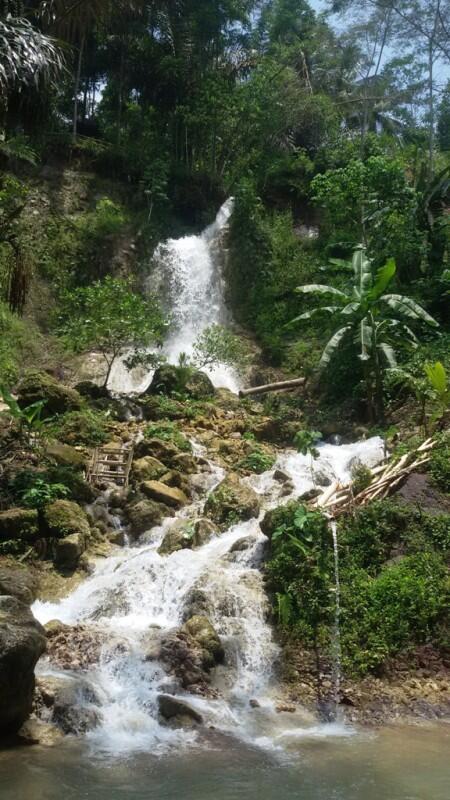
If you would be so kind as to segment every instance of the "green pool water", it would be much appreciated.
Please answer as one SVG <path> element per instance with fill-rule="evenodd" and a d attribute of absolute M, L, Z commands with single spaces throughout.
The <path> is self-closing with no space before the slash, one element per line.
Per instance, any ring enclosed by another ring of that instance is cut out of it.
<path fill-rule="evenodd" d="M 85 743 L 65 741 L 61 746 L 51 748 L 33 747 L 6 750 L 0 753 L 0 800 L 71 800 L 89 798 L 97 800 L 277 800 L 447 800 L 450 796 L 450 724 L 440 724 L 390 728 L 379 732 L 358 734 L 352 737 L 308 739 L 298 742 L 287 751 L 273 752 L 247 746 L 234 739 L 219 737 L 189 749 L 158 756 L 151 753 L 125 757 L 94 754 Z"/>

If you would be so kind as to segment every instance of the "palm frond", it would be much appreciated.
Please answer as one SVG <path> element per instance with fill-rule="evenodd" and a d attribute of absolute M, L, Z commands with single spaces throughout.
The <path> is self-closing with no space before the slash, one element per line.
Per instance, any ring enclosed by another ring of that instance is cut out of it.
<path fill-rule="evenodd" d="M 338 330 L 330 339 L 325 347 L 320 360 L 319 365 L 320 368 L 324 368 L 329 364 L 334 353 L 337 350 L 345 336 L 351 331 L 352 325 L 346 325 Z"/>
<path fill-rule="evenodd" d="M 306 294 L 331 295 L 342 298 L 344 300 L 348 300 L 347 295 L 343 292 L 333 287 L 328 285 L 316 284 L 310 284 L 308 285 L 304 285 L 296 288 L 295 292 L 302 294 Z"/>
<path fill-rule="evenodd" d="M 409 318 L 422 321 L 434 327 L 439 327 L 438 322 L 430 315 L 417 303 L 411 298 L 402 295 L 390 294 L 380 298 L 380 300 L 386 303 L 392 310 Z"/>

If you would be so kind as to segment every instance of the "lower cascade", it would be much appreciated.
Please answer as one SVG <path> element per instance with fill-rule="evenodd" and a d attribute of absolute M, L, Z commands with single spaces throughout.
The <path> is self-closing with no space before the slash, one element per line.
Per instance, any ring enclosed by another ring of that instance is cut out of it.
<path fill-rule="evenodd" d="M 320 725 L 299 710 L 289 714 L 277 713 L 276 663 L 279 649 L 273 637 L 261 567 L 268 541 L 261 531 L 258 519 L 236 523 L 195 549 L 184 549 L 167 554 L 158 551 L 169 528 L 179 519 L 187 522 L 201 517 L 205 496 L 224 478 L 224 470 L 202 456 L 203 471 L 193 478 L 196 494 L 193 503 L 141 537 L 137 544 L 130 544 L 98 565 L 92 575 L 66 598 L 57 603 L 36 602 L 32 610 L 40 622 L 83 627 L 83 655 L 77 653 L 75 635 L 69 664 L 63 668 L 54 653 L 40 661 L 37 673 L 41 683 L 62 681 L 76 698 L 72 732 L 85 733 L 93 748 L 112 753 L 146 751 L 153 753 L 192 744 L 208 727 L 263 747 L 280 749 L 299 737 L 351 733 L 352 729 L 339 724 Z M 372 467 L 384 457 L 383 441 L 377 437 L 351 445 L 320 444 L 317 459 L 290 451 L 282 452 L 272 470 L 244 480 L 260 495 L 262 514 L 268 509 L 295 498 L 314 486 L 316 474 L 331 480 L 348 481 L 353 463 L 360 462 Z M 206 624 L 217 656 L 206 685 L 197 682 L 193 692 L 187 674 L 186 654 L 178 650 L 181 631 Z M 281 469 L 289 475 L 293 486 L 292 495 L 282 498 L 274 473 Z M 180 714 L 185 722 L 204 724 L 173 727 L 169 718 Z M 336 632 L 338 636 L 339 586 L 336 570 Z M 195 454 L 201 457 L 203 450 L 193 442 Z M 336 688 L 338 693 L 339 664 L 337 660 Z M 46 708 L 39 712 L 45 720 Z"/>

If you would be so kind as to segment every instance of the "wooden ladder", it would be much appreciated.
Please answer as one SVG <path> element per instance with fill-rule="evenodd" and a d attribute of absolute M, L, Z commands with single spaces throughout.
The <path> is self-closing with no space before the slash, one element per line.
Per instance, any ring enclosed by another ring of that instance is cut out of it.
<path fill-rule="evenodd" d="M 128 486 L 131 467 L 133 458 L 134 448 L 132 447 L 128 449 L 122 448 L 113 449 L 107 448 L 96 448 L 93 454 L 87 473 L 87 481 L 94 486 L 103 483 L 112 483 L 125 488 Z"/>

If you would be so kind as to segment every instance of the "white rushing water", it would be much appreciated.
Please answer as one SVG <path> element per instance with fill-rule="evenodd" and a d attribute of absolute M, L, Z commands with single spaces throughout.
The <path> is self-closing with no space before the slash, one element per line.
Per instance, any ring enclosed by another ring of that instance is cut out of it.
<path fill-rule="evenodd" d="M 267 599 L 259 566 L 266 540 L 256 519 L 237 524 L 198 549 L 187 549 L 161 556 L 157 551 L 166 530 L 175 521 L 171 517 L 160 527 L 144 535 L 138 543 L 99 563 L 93 575 L 66 598 L 57 603 L 35 602 L 33 612 L 43 624 L 55 618 L 69 624 L 84 623 L 106 636 L 99 663 L 79 672 L 92 686 L 95 696 L 94 706 L 100 717 L 100 725 L 88 735 L 95 747 L 108 752 L 119 753 L 142 750 L 153 752 L 193 741 L 194 732 L 173 729 L 160 723 L 157 708 L 157 694 L 168 692 L 185 699 L 203 715 L 206 724 L 263 746 L 284 747 L 287 742 L 310 735 L 348 735 L 349 729 L 339 725 L 321 727 L 299 711 L 296 715 L 275 713 L 277 689 L 273 671 L 278 652 L 267 617 Z M 147 660 L 147 654 L 157 638 L 181 624 L 192 589 L 200 590 L 207 599 L 208 615 L 222 640 L 226 654 L 224 666 L 217 667 L 212 683 L 219 693 L 216 700 L 183 693 L 158 660 Z M 342 446 L 320 445 L 317 460 L 289 451 L 280 456 L 274 468 L 263 475 L 246 479 L 261 495 L 263 510 L 289 500 L 315 485 L 317 475 L 323 481 L 348 480 L 355 459 L 372 466 L 383 458 L 383 441 L 376 437 L 363 443 Z M 295 487 L 291 496 L 280 498 L 281 486 L 273 477 L 277 467 L 289 475 Z M 206 492 L 215 486 L 223 476 L 223 470 L 211 463 L 209 473 L 202 475 Z M 205 492 L 179 515 L 195 519 L 201 515 Z M 38 671 L 40 675 L 54 675 L 56 668 L 43 658 Z M 233 550 L 233 544 L 245 538 L 245 549 Z"/>
<path fill-rule="evenodd" d="M 201 234 L 172 239 L 158 246 L 154 255 L 155 271 L 159 274 L 162 292 L 165 296 L 165 302 L 172 320 L 169 334 L 161 352 L 170 363 L 176 364 L 181 353 L 192 356 L 197 338 L 206 329 L 214 324 L 227 325 L 231 320 L 225 301 L 224 264 L 225 252 L 223 244 L 233 206 L 233 199 L 229 198 L 220 209 L 214 222 Z M 127 370 L 123 361 L 119 359 L 115 362 L 108 386 L 111 391 L 124 394 L 144 392 L 151 381 L 152 373 L 145 369 Z M 237 392 L 239 388 L 238 378 L 233 369 L 222 365 L 212 369 L 205 369 L 217 387 L 223 387 Z"/>

